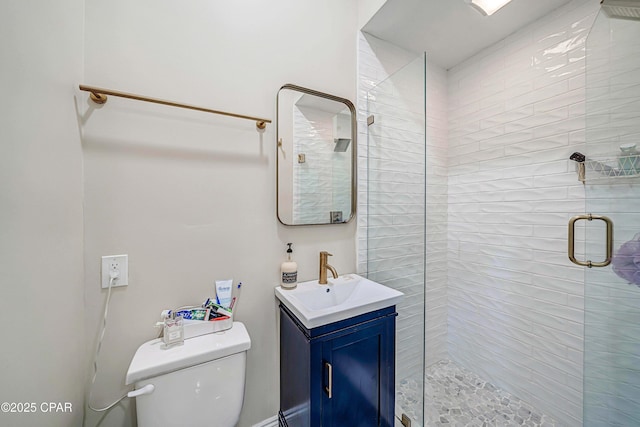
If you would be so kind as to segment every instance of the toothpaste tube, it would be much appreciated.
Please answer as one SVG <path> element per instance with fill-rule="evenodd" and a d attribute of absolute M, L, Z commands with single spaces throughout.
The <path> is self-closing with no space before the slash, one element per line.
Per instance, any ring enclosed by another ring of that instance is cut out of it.
<path fill-rule="evenodd" d="M 231 303 L 232 295 L 233 279 L 229 279 L 227 280 L 218 280 L 215 282 L 216 286 L 216 293 L 217 303 L 225 307 L 229 307 Z"/>
<path fill-rule="evenodd" d="M 204 321 L 209 319 L 210 313 L 210 308 L 194 308 L 192 309 L 176 310 L 175 313 L 176 316 L 182 316 L 186 320 L 199 320 Z M 172 311 L 169 311 L 168 315 L 172 315 Z"/>
<path fill-rule="evenodd" d="M 213 322 L 218 321 L 222 321 L 230 319 L 230 317 L 225 315 L 217 314 L 219 313 L 213 313 L 213 311 L 210 315 L 209 321 Z"/>
<path fill-rule="evenodd" d="M 207 301 L 204 306 L 206 308 L 210 309 L 212 314 L 214 313 L 217 314 L 224 316 L 232 317 L 232 310 L 228 308 L 216 303 L 211 300 L 207 300 Z"/>

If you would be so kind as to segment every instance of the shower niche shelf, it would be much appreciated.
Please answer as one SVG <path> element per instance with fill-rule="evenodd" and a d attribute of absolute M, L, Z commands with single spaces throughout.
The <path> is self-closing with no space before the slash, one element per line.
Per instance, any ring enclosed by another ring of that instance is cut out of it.
<path fill-rule="evenodd" d="M 635 156 L 587 158 L 584 162 L 584 166 L 586 175 L 586 181 L 608 178 L 635 178 L 640 177 L 640 155 Z"/>

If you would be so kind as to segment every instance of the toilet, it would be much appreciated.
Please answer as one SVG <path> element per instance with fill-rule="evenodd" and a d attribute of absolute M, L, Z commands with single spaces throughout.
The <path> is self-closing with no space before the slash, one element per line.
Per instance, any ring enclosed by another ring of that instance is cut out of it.
<path fill-rule="evenodd" d="M 232 328 L 220 332 L 216 332 L 185 339 L 184 345 L 163 349 L 162 339 L 151 340 L 141 345 L 133 357 L 126 376 L 126 385 L 135 384 L 135 390 L 129 394 L 136 397 L 138 427 L 167 427 L 191 425 L 214 425 L 218 427 L 234 427 L 238 422 L 243 402 L 245 379 L 246 353 L 252 343 L 243 322 L 233 322 Z"/>

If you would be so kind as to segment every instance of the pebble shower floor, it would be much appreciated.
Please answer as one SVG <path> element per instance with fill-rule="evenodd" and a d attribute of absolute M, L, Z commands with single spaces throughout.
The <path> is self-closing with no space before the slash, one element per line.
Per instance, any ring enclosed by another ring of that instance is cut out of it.
<path fill-rule="evenodd" d="M 553 419 L 539 412 L 529 404 L 481 379 L 476 375 L 447 360 L 443 360 L 427 368 L 425 375 L 425 427 L 464 427 L 468 426 L 479 427 L 525 426 L 530 427 L 554 427 L 559 426 Z M 415 420 L 417 407 L 420 403 L 418 384 L 415 380 L 409 379 L 401 382 L 398 390 L 396 412 L 401 407 L 408 416 Z"/>

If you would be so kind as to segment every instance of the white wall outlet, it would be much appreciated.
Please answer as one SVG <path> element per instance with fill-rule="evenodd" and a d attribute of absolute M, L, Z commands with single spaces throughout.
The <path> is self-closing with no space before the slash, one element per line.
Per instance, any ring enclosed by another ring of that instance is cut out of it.
<path fill-rule="evenodd" d="M 111 287 L 128 286 L 128 257 L 127 253 L 122 255 L 102 256 L 101 280 L 102 288 L 108 288 L 112 277 L 115 276 Z"/>

